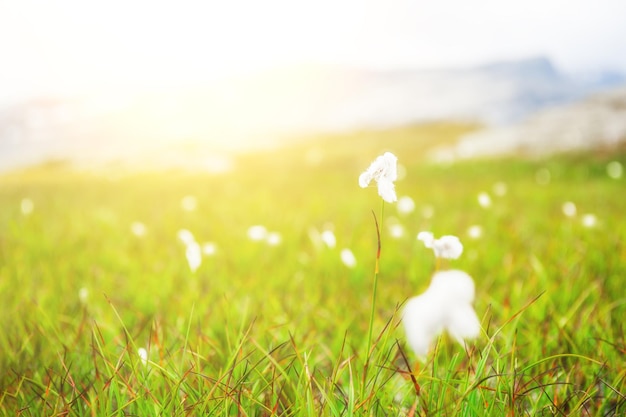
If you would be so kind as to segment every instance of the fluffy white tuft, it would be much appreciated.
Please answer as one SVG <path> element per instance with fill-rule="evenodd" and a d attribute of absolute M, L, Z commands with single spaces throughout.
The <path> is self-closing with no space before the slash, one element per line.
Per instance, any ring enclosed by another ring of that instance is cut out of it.
<path fill-rule="evenodd" d="M 474 283 L 471 277 L 463 271 L 455 270 L 438 272 L 433 276 L 429 288 L 420 295 L 409 299 L 405 305 L 402 318 L 408 343 L 417 356 L 423 360 L 426 356 L 434 339 L 440 334 L 445 331 L 460 344 L 464 346 L 466 340 L 476 338 L 480 333 L 480 323 L 472 305 L 474 298 L 475 290 Z"/>

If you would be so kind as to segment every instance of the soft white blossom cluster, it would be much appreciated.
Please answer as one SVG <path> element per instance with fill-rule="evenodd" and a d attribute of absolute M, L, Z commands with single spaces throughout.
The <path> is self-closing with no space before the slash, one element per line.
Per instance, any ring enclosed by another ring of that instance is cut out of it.
<path fill-rule="evenodd" d="M 417 239 L 422 241 L 426 247 L 433 250 L 437 258 L 455 259 L 459 258 L 463 251 L 463 246 L 458 237 L 450 235 L 443 236 L 438 239 L 435 239 L 433 233 L 426 231 L 422 231 L 417 235 Z"/>
<path fill-rule="evenodd" d="M 472 305 L 474 298 L 475 290 L 474 283 L 471 277 L 463 271 L 454 270 L 436 272 L 427 290 L 420 295 L 409 299 L 405 305 L 402 318 L 409 345 L 420 359 L 425 358 L 434 339 L 445 330 L 453 338 L 463 346 L 465 346 L 465 340 L 477 337 L 480 332 L 480 323 Z"/>
<path fill-rule="evenodd" d="M 217 250 L 217 246 L 212 242 L 206 242 L 201 246 L 196 240 L 193 234 L 188 229 L 182 229 L 178 231 L 178 238 L 186 247 L 185 254 L 189 267 L 192 272 L 196 272 L 202 263 L 202 255 L 211 256 L 215 254 Z"/>
<path fill-rule="evenodd" d="M 279 245 L 282 241 L 282 237 L 280 233 L 275 231 L 269 231 L 265 226 L 261 225 L 253 225 L 248 228 L 247 234 L 249 239 L 253 241 L 264 242 L 271 246 L 275 246 Z"/>
<path fill-rule="evenodd" d="M 378 192 L 384 201 L 391 203 L 397 201 L 397 197 L 394 182 L 398 179 L 397 168 L 397 157 L 390 152 L 386 152 L 377 158 L 368 168 L 368 169 L 359 176 L 359 183 L 360 187 L 364 188 L 368 186 L 373 179 L 377 182 Z"/>

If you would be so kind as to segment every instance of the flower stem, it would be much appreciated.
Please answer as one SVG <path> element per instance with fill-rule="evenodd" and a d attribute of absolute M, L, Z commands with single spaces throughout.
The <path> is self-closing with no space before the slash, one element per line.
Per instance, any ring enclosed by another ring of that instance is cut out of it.
<path fill-rule="evenodd" d="M 379 270 L 379 264 L 381 252 L 381 233 L 380 231 L 382 227 L 384 216 L 384 199 L 381 206 L 380 227 L 374 211 L 372 211 L 376 228 L 377 236 L 377 248 L 374 273 L 374 279 L 371 304 L 371 308 L 366 349 L 366 359 L 364 367 L 362 386 L 362 395 L 365 388 L 370 358 L 373 351 L 372 341 L 374 317 L 376 309 L 375 309 L 377 289 L 377 285 Z"/>

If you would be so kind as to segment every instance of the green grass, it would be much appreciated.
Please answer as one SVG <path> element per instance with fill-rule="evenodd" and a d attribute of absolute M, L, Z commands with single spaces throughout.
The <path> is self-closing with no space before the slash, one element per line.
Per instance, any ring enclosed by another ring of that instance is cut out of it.
<path fill-rule="evenodd" d="M 432 125 L 321 138 L 278 151 L 238 157 L 234 172 L 218 175 L 177 171 L 141 173 L 78 173 L 57 164 L 3 175 L 0 180 L 0 407 L 3 415 L 139 415 L 291 416 L 410 415 L 475 416 L 557 415 L 614 416 L 626 414 L 626 352 L 624 319 L 626 315 L 626 181 L 606 176 L 606 163 L 617 159 L 626 167 L 626 153 L 618 151 L 559 156 L 538 160 L 508 159 L 465 162 L 444 166 L 428 163 L 424 152 L 434 143 L 450 142 L 469 126 Z M 445 335 L 438 339 L 426 363 L 419 364 L 406 344 L 399 319 L 402 302 L 426 289 L 435 266 L 433 254 L 414 238 L 420 230 L 459 235 L 465 247 L 464 255 L 446 266 L 465 270 L 475 279 L 477 290 L 476 308 L 484 331 L 467 353 Z M 372 211 L 380 213 L 380 200 L 374 188 L 359 189 L 356 178 L 384 150 L 395 152 L 407 175 L 395 185 L 399 196 L 412 196 L 417 209 L 409 215 L 400 215 L 393 204 L 385 207 L 372 346 L 367 346 L 377 240 Z M 185 227 L 200 241 L 215 241 L 217 252 L 191 273 L 177 232 Z M 273 246 L 247 239 L 247 227 L 259 223 L 282 235 L 281 245 Z M 311 232 L 332 226 L 338 242 L 334 250 L 314 244 Z M 351 248 L 359 263 L 351 270 L 340 262 L 339 249 Z M 392 239 L 386 226 L 399 221 L 406 230 L 404 238 Z M 179 204 L 186 194 L 197 197 L 197 210 L 184 212 Z M 485 210 L 475 199 L 481 190 L 491 193 L 494 204 Z M 570 219 L 560 209 L 565 201 L 575 202 L 579 213 Z M 137 220 L 148 228 L 144 237 L 132 235 L 130 225 Z M 593 213 L 599 221 L 593 229 L 582 226 L 584 213 Z M 550 172 L 550 183 L 538 185 L 535 174 L 546 167 Z M 483 236 L 473 241 L 466 234 L 471 225 L 481 225 Z M 19 205 L 25 197 L 35 203 L 33 212 L 24 216 Z M 507 194 L 496 197 L 491 190 L 498 181 L 506 184 Z M 137 353 L 140 347 L 150 353 L 145 365 Z M 82 287 L 89 292 L 85 302 L 78 297 Z M 321 157 L 316 164 L 307 163 L 313 153 Z"/>

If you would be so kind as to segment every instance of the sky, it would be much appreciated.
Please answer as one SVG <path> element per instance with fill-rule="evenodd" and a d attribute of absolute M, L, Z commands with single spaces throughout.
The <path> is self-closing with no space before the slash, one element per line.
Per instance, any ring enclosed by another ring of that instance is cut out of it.
<path fill-rule="evenodd" d="M 286 0 L 210 0 L 200 1 L 114 0 L 102 1 L 80 0 L 0 0 L 0 103 L 32 96 L 57 94 L 66 95 L 121 89 L 192 86 L 227 75 L 249 73 L 287 65 L 318 64 L 381 69 L 409 68 L 414 69 L 468 67 L 494 61 L 521 59 L 540 55 L 549 57 L 559 69 L 570 72 L 593 71 L 604 69 L 626 71 L 626 3 L 622 0 L 530 0 L 516 1 L 494 0 L 314 0 L 308 1 Z"/>

